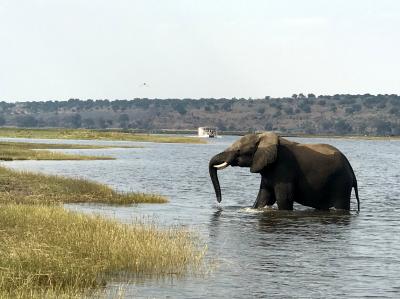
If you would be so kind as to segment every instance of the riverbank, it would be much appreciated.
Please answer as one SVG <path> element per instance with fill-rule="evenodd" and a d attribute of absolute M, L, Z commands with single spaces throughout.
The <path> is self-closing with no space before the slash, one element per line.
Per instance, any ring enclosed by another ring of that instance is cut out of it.
<path fill-rule="evenodd" d="M 169 143 L 184 143 L 203 144 L 207 142 L 200 138 L 177 136 L 171 136 L 151 134 L 141 134 L 128 132 L 108 130 L 110 131 L 82 129 L 35 129 L 13 128 L 0 128 L 0 137 L 15 138 L 25 138 L 48 139 L 70 139 L 93 140 L 112 140 L 127 141 L 146 142 Z"/>

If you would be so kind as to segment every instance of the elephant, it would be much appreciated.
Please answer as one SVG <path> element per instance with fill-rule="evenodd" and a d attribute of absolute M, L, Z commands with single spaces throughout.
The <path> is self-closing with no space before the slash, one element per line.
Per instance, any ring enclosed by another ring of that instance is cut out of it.
<path fill-rule="evenodd" d="M 352 189 L 354 188 L 357 201 L 357 209 L 360 210 L 360 204 L 356 176 L 346 156 L 333 146 L 326 144 L 304 144 L 295 142 L 279 136 L 273 132 L 265 132 L 254 134 L 249 134 L 242 137 L 224 151 L 213 156 L 209 162 L 209 172 L 218 202 L 222 202 L 221 191 L 217 173 L 217 170 L 221 170 L 229 166 L 249 167 L 252 173 L 261 173 L 260 189 L 252 208 L 261 208 L 267 206 L 271 206 L 276 202 L 279 210 L 293 210 L 293 202 L 320 210 L 328 210 L 333 207 L 339 210 L 350 210 L 350 201 Z"/>

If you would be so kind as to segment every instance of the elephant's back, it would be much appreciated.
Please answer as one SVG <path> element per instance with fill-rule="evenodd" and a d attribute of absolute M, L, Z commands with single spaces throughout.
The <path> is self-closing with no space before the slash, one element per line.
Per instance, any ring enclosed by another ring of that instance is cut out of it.
<path fill-rule="evenodd" d="M 336 168 L 341 166 L 342 162 L 342 153 L 336 148 L 330 145 L 326 144 L 297 144 L 291 147 L 291 151 L 294 156 L 297 163 L 301 170 L 309 172 L 315 172 L 321 175 L 327 176 L 331 172 L 335 171 Z"/>
<path fill-rule="evenodd" d="M 310 186 L 311 189 L 317 188 L 322 188 L 328 178 L 337 174 L 343 171 L 344 163 L 343 154 L 336 148 L 330 145 L 324 144 L 297 144 L 292 151 L 294 155 L 298 169 L 300 177 L 306 180 L 306 185 Z"/>
<path fill-rule="evenodd" d="M 305 155 L 309 154 L 310 155 L 320 155 L 329 157 L 341 152 L 338 149 L 331 145 L 327 144 L 297 144 L 294 146 L 298 149 L 295 150 Z"/>

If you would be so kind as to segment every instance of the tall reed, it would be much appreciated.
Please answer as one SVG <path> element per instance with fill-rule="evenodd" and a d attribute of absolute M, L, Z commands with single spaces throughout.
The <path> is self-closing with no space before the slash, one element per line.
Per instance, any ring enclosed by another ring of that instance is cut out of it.
<path fill-rule="evenodd" d="M 7 204 L 0 207 L 0 297 L 29 297 L 29 294 L 63 296 L 70 295 L 76 296 L 80 293 L 106 284 L 107 280 L 116 274 L 124 273 L 131 276 L 152 275 L 156 276 L 179 275 L 199 269 L 205 250 L 189 232 L 181 229 L 162 229 L 151 223 L 142 223 L 138 222 L 133 225 L 124 225 L 112 220 L 67 211 L 57 206 L 39 206 Z"/>

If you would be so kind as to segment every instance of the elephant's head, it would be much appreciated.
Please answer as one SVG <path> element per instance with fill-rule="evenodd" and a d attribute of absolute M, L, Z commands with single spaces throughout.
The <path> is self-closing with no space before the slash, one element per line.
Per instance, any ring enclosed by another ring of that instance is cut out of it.
<path fill-rule="evenodd" d="M 214 156 L 209 163 L 209 172 L 215 191 L 218 203 L 221 201 L 221 192 L 217 174 L 217 170 L 220 170 L 230 166 L 250 167 L 250 171 L 253 173 L 258 173 L 269 164 L 274 162 L 276 160 L 279 140 L 278 135 L 267 131 L 266 133 L 245 135 L 224 151 Z"/>

